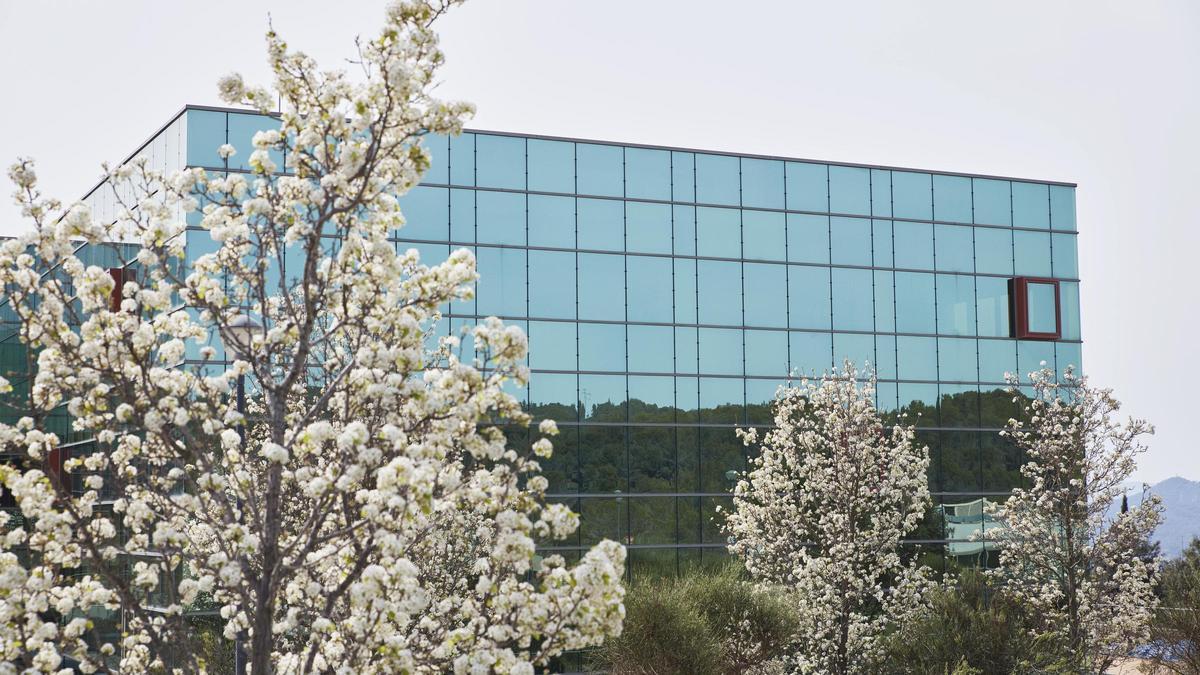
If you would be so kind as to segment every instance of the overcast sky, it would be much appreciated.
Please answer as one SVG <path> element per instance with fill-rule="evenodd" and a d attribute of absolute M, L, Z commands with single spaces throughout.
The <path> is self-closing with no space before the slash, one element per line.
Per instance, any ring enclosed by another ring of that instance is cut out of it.
<path fill-rule="evenodd" d="M 442 74 L 441 96 L 476 102 L 478 128 L 1078 182 L 1084 366 L 1095 382 L 1114 387 L 1130 414 L 1148 417 L 1159 427 L 1138 478 L 1153 482 L 1176 474 L 1200 480 L 1195 397 L 1200 228 L 1196 206 L 1200 201 L 1200 3 L 1190 0 L 1167 2 L 786 2 L 474 0 L 450 15 L 441 26 L 448 63 Z M 100 160 L 120 161 L 186 103 L 217 104 L 215 80 L 233 69 L 266 84 L 262 37 L 269 13 L 288 42 L 333 67 L 352 54 L 354 35 L 373 33 L 381 15 L 380 3 L 319 1 L 85 2 L 0 0 L 0 160 L 28 154 L 38 159 L 44 189 L 65 199 L 79 198 L 98 179 Z M 0 207 L 0 234 L 23 227 L 7 198 Z"/>

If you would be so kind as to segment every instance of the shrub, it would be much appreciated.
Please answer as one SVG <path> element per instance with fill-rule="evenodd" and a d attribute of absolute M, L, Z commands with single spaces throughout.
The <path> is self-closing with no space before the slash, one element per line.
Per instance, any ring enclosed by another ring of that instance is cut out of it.
<path fill-rule="evenodd" d="M 1152 642 L 1148 651 L 1161 672 L 1177 673 L 1181 675 L 1200 675 L 1200 539 L 1194 539 L 1181 557 L 1164 564 L 1161 574 L 1161 591 L 1163 600 L 1151 625 Z"/>

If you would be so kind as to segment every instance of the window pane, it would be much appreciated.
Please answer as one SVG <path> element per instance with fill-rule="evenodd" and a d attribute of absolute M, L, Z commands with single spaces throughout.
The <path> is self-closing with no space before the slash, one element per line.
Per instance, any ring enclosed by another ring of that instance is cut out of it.
<path fill-rule="evenodd" d="M 701 374 L 720 375 L 743 375 L 742 340 L 742 331 L 738 329 L 724 329 L 703 328 L 699 330 L 699 365 Z M 738 382 L 736 386 L 740 389 L 742 383 Z"/>
<path fill-rule="evenodd" d="M 1014 182 L 1012 186 L 1013 218 L 1013 227 L 1049 228 L 1050 223 L 1048 186 L 1041 184 Z"/>
<path fill-rule="evenodd" d="M 1024 231 L 1013 231 L 1016 275 L 1047 277 L 1052 273 L 1051 264 L 1050 233 Z"/>
<path fill-rule="evenodd" d="M 741 280 L 741 264 L 736 262 L 715 261 L 701 260 L 698 264 L 699 298 L 699 324 L 742 325 Z"/>
<path fill-rule="evenodd" d="M 250 170 L 249 159 L 255 148 L 252 141 L 254 136 L 257 132 L 272 129 L 278 130 L 280 126 L 280 121 L 272 117 L 254 114 L 228 113 L 228 142 L 235 147 L 238 152 L 227 160 L 230 169 Z M 269 155 L 271 161 L 275 163 L 279 172 L 284 170 L 284 159 L 282 151 L 271 149 Z"/>
<path fill-rule="evenodd" d="M 697 299 L 696 276 L 696 261 L 689 259 L 674 259 L 674 305 L 675 309 L 674 320 L 678 323 L 697 323 L 696 305 Z"/>
<path fill-rule="evenodd" d="M 973 382 L 977 380 L 978 372 L 977 366 L 976 341 L 972 339 L 952 338 L 938 338 L 939 379 L 943 381 L 952 381 Z"/>
<path fill-rule="evenodd" d="M 523 316 L 527 315 L 526 304 L 526 251 L 522 249 L 504 249 L 481 247 L 477 254 L 478 269 L 480 277 L 476 299 L 479 313 L 485 315 L 512 316 Z"/>
<path fill-rule="evenodd" d="M 626 202 L 626 246 L 629 251 L 670 254 L 672 250 L 672 219 L 671 206 L 667 204 L 636 202 Z"/>
<path fill-rule="evenodd" d="M 672 152 L 672 197 L 673 201 L 695 202 L 694 167 L 694 155 L 690 153 Z"/>
<path fill-rule="evenodd" d="M 783 213 L 745 210 L 742 212 L 743 256 L 748 259 L 781 260 L 785 258 L 786 242 L 785 217 Z"/>
<path fill-rule="evenodd" d="M 498 136 L 476 134 L 476 178 L 478 186 L 513 189 L 525 189 L 525 139 L 516 137 Z"/>
<path fill-rule="evenodd" d="M 849 360 L 862 374 L 869 367 L 874 367 L 875 360 L 874 349 L 874 336 L 863 334 L 834 333 L 833 337 L 834 357 L 834 363 L 836 367 L 841 368 L 845 361 Z"/>
<path fill-rule="evenodd" d="M 535 373 L 531 376 L 530 397 L 535 416 L 562 421 L 574 421 L 578 418 L 577 409 L 578 396 L 577 389 L 577 374 L 567 374 Z M 554 462 L 561 460 L 559 438 L 555 440 Z M 568 429 L 567 434 L 572 433 Z"/>
<path fill-rule="evenodd" d="M 1010 373 L 1016 373 L 1016 342 L 1011 340 L 978 340 L 979 357 L 980 381 L 998 383 L 1005 382 L 1005 374 Z"/>
<path fill-rule="evenodd" d="M 617 251 L 624 250 L 624 225 L 623 202 L 619 200 L 603 199 L 581 199 L 577 200 L 578 220 L 578 240 L 580 249 L 610 250 Z"/>
<path fill-rule="evenodd" d="M 1037 283 L 1031 283 L 1026 284 L 1027 293 L 1028 325 L 1030 331 L 1038 333 L 1057 333 L 1055 284 Z"/>
<path fill-rule="evenodd" d="M 580 371 L 601 371 L 622 372 L 626 370 L 626 341 L 624 324 L 602 324 L 578 323 L 579 343 L 579 361 Z"/>
<path fill-rule="evenodd" d="M 671 200 L 671 164 L 669 151 L 638 148 L 625 148 L 625 196 L 633 198 Z"/>
<path fill-rule="evenodd" d="M 431 165 L 429 170 L 422 178 L 422 182 L 445 184 L 449 183 L 449 136 L 435 134 L 427 134 L 422 137 L 422 145 L 430 151 Z"/>
<path fill-rule="evenodd" d="M 933 237 L 933 226 L 927 223 L 916 223 L 899 221 L 894 223 L 894 245 L 895 267 L 905 269 L 933 269 L 934 258 Z"/>
<path fill-rule="evenodd" d="M 1011 334 L 1009 323 L 1010 304 L 1008 287 L 1009 283 L 1008 279 L 989 277 L 979 277 L 976 279 L 977 293 L 978 335 L 985 336 L 1006 337 Z"/>
<path fill-rule="evenodd" d="M 530 246 L 543 246 L 569 248 L 575 248 L 575 199 L 571 197 L 564 197 L 537 195 L 528 195 L 529 242 Z"/>
<path fill-rule="evenodd" d="M 829 208 L 832 213 L 871 215 L 871 195 L 870 170 L 865 168 L 830 165 L 829 170 Z"/>
<path fill-rule="evenodd" d="M 696 154 L 696 201 L 701 203 L 739 206 L 739 163 L 737 157 L 702 154 Z"/>
<path fill-rule="evenodd" d="M 872 261 L 871 221 L 864 218 L 830 217 L 832 263 L 841 264 L 870 266 Z"/>
<path fill-rule="evenodd" d="M 829 218 L 825 216 L 789 213 L 786 218 L 787 236 L 787 257 L 790 262 L 830 263 Z"/>
<path fill-rule="evenodd" d="M 580 399 L 584 420 L 602 422 L 625 422 L 627 417 L 625 403 L 627 398 L 626 375 L 580 375 L 579 383 Z M 590 451 L 586 431 L 582 441 L 583 451 L 582 456 L 585 466 L 583 478 L 586 484 L 588 477 L 586 466 Z"/>
<path fill-rule="evenodd" d="M 477 241 L 484 243 L 492 243 L 522 245 L 526 243 L 525 232 L 525 194 L 479 191 L 477 195 Z"/>
<path fill-rule="evenodd" d="M 451 136 L 450 141 L 450 177 L 452 185 L 469 186 L 475 186 L 475 134 L 465 133 L 458 136 Z"/>
<path fill-rule="evenodd" d="M 1049 192 L 1052 228 L 1058 230 L 1077 230 L 1076 219 L 1075 196 L 1075 188 L 1067 186 L 1049 186 Z"/>
<path fill-rule="evenodd" d="M 628 381 L 630 402 L 636 400 L 646 405 L 632 405 L 630 411 L 630 419 L 634 422 L 670 422 L 674 420 L 674 381 L 673 377 L 651 376 L 629 376 Z"/>
<path fill-rule="evenodd" d="M 1075 282 L 1060 282 L 1060 300 L 1062 339 L 1075 340 L 1080 339 L 1079 290 L 1079 285 Z"/>
<path fill-rule="evenodd" d="M 620 146 L 590 144 L 578 143 L 576 147 L 576 158 L 577 186 L 579 194 L 619 197 L 623 195 L 623 154 Z"/>
<path fill-rule="evenodd" d="M 573 371 L 577 369 L 576 350 L 576 324 L 571 322 L 538 322 L 534 321 L 529 323 L 529 345 L 530 367 L 536 369 L 561 370 Z"/>
<path fill-rule="evenodd" d="M 873 233 L 872 237 L 873 253 L 873 265 L 877 267 L 886 267 L 890 268 L 894 266 L 892 220 L 872 220 Z"/>
<path fill-rule="evenodd" d="M 660 372 L 669 373 L 674 371 L 674 342 L 672 326 L 655 326 L 629 325 L 628 330 L 629 351 L 628 358 L 628 367 L 631 372 Z"/>
<path fill-rule="evenodd" d="M 1012 240 L 1013 232 L 1007 229 L 987 228 L 976 228 L 974 233 L 975 243 L 975 259 L 977 271 L 981 273 L 1002 274 L 1009 275 L 1013 274 L 1013 253 Z"/>
<path fill-rule="evenodd" d="M 939 175 L 935 175 L 933 179 L 934 199 L 934 218 L 938 220 L 968 223 L 972 221 L 971 179 L 966 177 Z"/>
<path fill-rule="evenodd" d="M 788 373 L 788 334 L 784 331 L 770 331 L 749 330 L 745 332 L 745 341 L 746 375 L 783 376 Z"/>
<path fill-rule="evenodd" d="M 741 258 L 740 213 L 737 209 L 710 208 L 702 207 L 697 209 L 697 238 L 698 254 L 704 256 Z"/>
<path fill-rule="evenodd" d="M 829 208 L 828 181 L 828 169 L 826 165 L 794 162 L 788 162 L 785 167 L 787 208 L 791 210 L 813 211 L 825 213 Z"/>
<path fill-rule="evenodd" d="M 1023 341 L 1018 341 L 1018 356 L 1017 363 L 1022 381 L 1027 382 L 1029 373 L 1044 367 L 1055 369 L 1054 343 L 1043 341 Z"/>
<path fill-rule="evenodd" d="M 630 488 L 633 493 L 675 492 L 676 456 L 676 433 L 673 427 L 633 427 L 629 429 L 630 439 Z M 645 518 L 656 527 L 662 527 L 665 520 L 673 528 L 675 521 L 673 503 L 666 506 L 653 502 L 653 512 L 645 513 Z M 673 535 L 661 543 L 674 543 Z M 634 532 L 638 531 L 638 519 L 634 519 Z M 643 537 L 634 539 L 641 542 Z"/>
<path fill-rule="evenodd" d="M 976 330 L 975 309 L 975 277 L 962 275 L 938 274 L 936 278 L 937 294 L 938 333 L 946 335 L 974 335 Z"/>
<path fill-rule="evenodd" d="M 529 190 L 570 193 L 575 193 L 574 156 L 574 144 L 569 142 L 529 139 L 527 149 L 528 154 Z"/>
<path fill-rule="evenodd" d="M 931 178 L 930 174 L 895 171 L 892 174 L 893 211 L 894 217 L 927 220 L 932 219 L 932 191 Z"/>
<path fill-rule="evenodd" d="M 832 365 L 832 342 L 831 333 L 790 332 L 789 337 L 790 359 L 790 368 L 800 376 L 817 377 L 830 369 Z"/>
<path fill-rule="evenodd" d="M 741 158 L 741 202 L 743 206 L 784 209 L 784 166 L 782 161 L 745 158 Z"/>
<path fill-rule="evenodd" d="M 743 422 L 742 408 L 744 400 L 744 387 L 742 379 L 732 378 L 700 378 L 700 420 L 704 422 L 730 424 Z M 713 433 L 730 433 L 733 429 L 713 429 Z M 700 435 L 702 439 L 702 449 L 705 432 L 702 428 Z M 705 463 L 702 458 L 701 467 L 704 468 Z M 722 478 L 725 471 L 720 471 Z"/>
<path fill-rule="evenodd" d="M 672 209 L 673 233 L 673 241 L 674 253 L 678 255 L 696 255 L 695 207 L 674 205 Z"/>
<path fill-rule="evenodd" d="M 745 325 L 769 327 L 787 327 L 786 269 L 784 265 L 745 263 L 743 269 L 745 291 L 744 300 L 745 308 Z"/>
<path fill-rule="evenodd" d="M 474 242 L 476 234 L 475 209 L 475 190 L 457 189 L 450 189 L 450 235 L 452 241 L 463 242 Z"/>
<path fill-rule="evenodd" d="M 569 252 L 529 251 L 529 294 L 530 316 L 574 319 L 576 314 L 576 288 L 575 277 L 576 253 Z"/>
<path fill-rule="evenodd" d="M 1073 367 L 1073 370 L 1076 375 L 1082 374 L 1081 363 L 1081 345 L 1078 343 L 1060 343 L 1055 343 L 1057 364 L 1059 374 L 1060 378 L 1065 372 L 1068 367 Z"/>
<path fill-rule="evenodd" d="M 874 296 L 875 330 L 890 332 L 896 330 L 895 319 L 894 272 L 875 270 L 874 275 Z"/>
<path fill-rule="evenodd" d="M 972 227 L 939 224 L 935 226 L 935 233 L 936 253 L 935 257 L 937 269 L 943 271 L 974 272 L 974 265 Z"/>
<path fill-rule="evenodd" d="M 891 172 L 886 170 L 871 169 L 872 215 L 888 217 L 892 217 L 891 198 Z"/>
<path fill-rule="evenodd" d="M 936 329 L 934 295 L 934 275 L 921 273 L 896 272 L 895 276 L 896 296 L 896 320 L 898 332 L 927 333 L 934 333 Z"/>
<path fill-rule="evenodd" d="M 675 358 L 675 371 L 681 373 L 696 373 L 698 368 L 698 333 L 696 328 L 681 327 L 677 326 L 674 328 Z"/>
<path fill-rule="evenodd" d="M 802 266 L 788 266 L 789 308 L 789 320 L 791 328 L 808 328 L 829 329 L 831 320 L 830 293 L 830 268 Z"/>
<path fill-rule="evenodd" d="M 407 224 L 395 234 L 406 239 L 445 241 L 449 234 L 449 191 L 445 188 L 419 186 L 414 188 L 400 199 L 400 205 Z"/>
<path fill-rule="evenodd" d="M 882 379 L 895 379 L 897 375 L 896 368 L 896 337 L 891 335 L 875 335 L 876 352 L 874 365 L 876 369 L 877 376 Z M 896 393 L 893 388 L 892 395 Z"/>
<path fill-rule="evenodd" d="M 937 380 L 937 344 L 935 338 L 905 336 L 897 336 L 897 353 L 898 375 L 901 380 Z"/>
<path fill-rule="evenodd" d="M 672 284 L 671 259 L 667 258 L 644 256 L 628 256 L 626 260 L 628 279 L 628 319 L 632 321 L 672 322 Z M 694 305 L 694 291 L 691 301 Z"/>
<path fill-rule="evenodd" d="M 832 299 L 833 329 L 870 331 L 874 329 L 872 274 L 872 270 L 846 269 L 836 268 L 832 270 Z"/>
<path fill-rule="evenodd" d="M 187 113 L 187 161 L 189 165 L 214 168 L 225 168 L 225 162 L 218 154 L 218 148 L 226 142 L 226 113 L 204 110 L 189 109 Z M 237 147 L 238 154 L 233 157 L 246 156 L 253 152 L 253 147 Z"/>
<path fill-rule="evenodd" d="M 579 318 L 599 320 L 625 320 L 624 294 L 613 290 L 624 286 L 624 257 L 617 255 L 589 254 L 580 253 L 578 257 Z"/>
<path fill-rule="evenodd" d="M 1009 181 L 975 178 L 973 182 L 974 212 L 974 222 L 980 224 L 1003 225 L 1007 226 L 1012 224 L 1012 211 Z"/>
<path fill-rule="evenodd" d="M 1075 278 L 1079 277 L 1078 268 L 1076 234 L 1052 234 L 1053 276 L 1060 278 Z"/>

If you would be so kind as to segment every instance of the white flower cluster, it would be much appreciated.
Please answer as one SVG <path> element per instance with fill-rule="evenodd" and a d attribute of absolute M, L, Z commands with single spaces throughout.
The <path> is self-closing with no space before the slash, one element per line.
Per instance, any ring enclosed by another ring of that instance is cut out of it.
<path fill-rule="evenodd" d="M 900 561 L 900 540 L 915 529 L 931 502 L 927 486 L 928 448 L 916 444 L 912 426 L 885 427 L 874 405 L 875 387 L 873 376 L 864 380 L 848 361 L 841 372 L 826 376 L 819 382 L 802 381 L 798 387 L 781 387 L 774 403 L 774 427 L 761 438 L 755 429 L 742 433 L 745 443 L 762 449 L 751 461 L 751 470 L 735 486 L 733 509 L 726 519 L 731 551 L 741 557 L 752 577 L 791 593 L 801 626 L 789 667 L 803 673 L 877 673 L 881 635 L 919 608 L 928 582 L 923 568 Z"/>
<path fill-rule="evenodd" d="M 80 205 L 64 208 L 39 194 L 32 164 L 22 160 L 9 172 L 33 232 L 0 245 L 0 284 L 37 367 L 18 424 L 0 424 L 0 453 L 27 458 L 26 465 L 0 465 L 0 488 L 21 510 L 0 540 L 0 672 L 53 672 L 67 655 L 93 670 L 202 672 L 206 666 L 184 615 L 193 608 L 213 608 L 227 621 L 225 637 L 243 635 L 252 673 L 531 673 L 561 651 L 590 647 L 621 630 L 624 547 L 603 541 L 575 563 L 535 555 L 536 545 L 569 535 L 579 518 L 561 505 L 546 505 L 538 460 L 553 451 L 546 437 L 524 453 L 508 446 L 506 432 L 532 422 L 508 388 L 527 382 L 525 335 L 491 318 L 472 332 L 477 360 L 459 361 L 456 338 L 435 338 L 440 307 L 474 293 L 475 259 L 464 249 L 437 266 L 422 265 L 414 252 L 398 253 L 389 237 L 404 221 L 397 202 L 430 165 L 424 135 L 458 133 L 470 106 L 436 100 L 427 93 L 443 58 L 430 24 L 447 6 L 417 1 L 393 3 L 379 36 L 360 45 L 365 82 L 323 70 L 272 32 L 267 39 L 274 91 L 249 87 L 236 75 L 220 81 L 225 100 L 264 108 L 283 101 L 280 128 L 255 135 L 248 175 L 214 176 L 198 168 L 161 176 L 143 161 L 120 167 L 108 177 L 122 216 L 101 228 Z M 113 277 L 77 257 L 78 241 L 137 243 L 136 280 L 126 279 L 115 307 Z M 125 619 L 120 642 L 96 645 L 84 616 L 97 607 L 122 608 Z M 184 215 L 196 213 L 216 250 L 184 265 Z M 48 430 L 61 405 L 70 412 L 74 436 L 95 439 L 83 451 Z M 237 378 L 244 378 L 249 407 L 238 410 Z M 552 437 L 558 429 L 544 421 L 540 434 Z M 246 316 L 263 328 L 248 331 Z"/>

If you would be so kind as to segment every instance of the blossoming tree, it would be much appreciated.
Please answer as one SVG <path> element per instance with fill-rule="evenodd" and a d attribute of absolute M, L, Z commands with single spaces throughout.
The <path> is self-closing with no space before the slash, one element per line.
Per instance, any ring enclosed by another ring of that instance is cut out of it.
<path fill-rule="evenodd" d="M 1016 488 L 1003 504 L 993 506 L 994 517 L 1004 526 L 991 534 L 1000 548 L 1000 566 L 994 573 L 1004 581 L 1006 589 L 1031 609 L 1036 633 L 1060 648 L 1073 672 L 1103 672 L 1117 659 L 1145 640 L 1157 602 L 1153 589 L 1157 573 L 1155 564 L 1140 557 L 1141 545 L 1157 528 L 1162 514 L 1158 498 L 1150 496 L 1126 512 L 1115 513 L 1115 508 L 1136 465 L 1136 457 L 1146 450 L 1140 439 L 1154 430 L 1145 420 L 1131 418 L 1123 422 L 1116 418 L 1120 405 L 1110 390 L 1096 388 L 1070 370 L 1057 379 L 1053 370 L 1045 369 L 1032 373 L 1033 394 L 1024 411 L 1024 419 L 1011 419 L 1006 432 L 1028 457 L 1021 470 L 1027 486 Z M 1009 377 L 1014 388 L 1018 379 Z"/>
<path fill-rule="evenodd" d="M 802 381 L 799 387 L 781 388 L 775 401 L 774 426 L 762 436 L 760 455 L 751 460 L 751 470 L 735 486 L 733 509 L 726 521 L 731 551 L 742 558 L 748 571 L 759 580 L 790 591 L 800 623 L 791 667 L 803 673 L 844 673 L 877 672 L 881 634 L 918 607 L 926 583 L 924 569 L 901 561 L 900 540 L 915 529 L 930 504 L 927 482 L 928 448 L 916 444 L 912 426 L 886 427 L 874 405 L 875 388 L 873 377 L 861 382 L 856 369 L 847 362 L 843 371 L 826 376 L 819 382 Z M 747 445 L 759 445 L 759 433 L 752 429 L 742 434 Z"/>
<path fill-rule="evenodd" d="M 201 600 L 220 609 L 227 639 L 240 638 L 251 672 L 531 672 L 559 652 L 596 644 L 621 628 L 623 548 L 601 542 L 571 567 L 560 557 L 535 558 L 535 540 L 566 536 L 578 521 L 566 507 L 545 504 L 537 459 L 550 454 L 554 424 L 545 422 L 530 454 L 507 446 L 503 429 L 531 423 L 506 387 L 527 381 L 525 335 L 490 318 L 461 345 L 455 337 L 434 338 L 441 306 L 473 294 L 475 259 L 464 249 L 434 267 L 420 264 L 415 251 L 398 252 L 387 236 L 404 222 L 396 198 L 415 185 L 430 162 L 423 135 L 457 133 L 470 106 L 436 100 L 428 94 L 442 56 L 431 25 L 447 5 L 413 0 L 392 4 L 378 36 L 359 45 L 360 78 L 323 70 L 271 31 L 267 40 L 275 91 L 247 86 L 235 75 L 220 81 L 223 99 L 265 112 L 280 100 L 279 129 L 255 134 L 252 148 L 221 147 L 220 155 L 248 152 L 251 172 L 216 175 L 194 168 L 163 176 L 139 161 L 116 168 L 108 181 L 122 207 L 115 223 L 99 223 L 81 203 L 64 207 L 39 193 L 32 163 L 23 159 L 9 171 L 32 232 L 0 246 L 0 283 L 23 342 L 36 357 L 36 373 L 27 394 L 8 392 L 24 407 L 19 422 L 0 426 L 0 450 L 25 461 L 0 465 L 0 483 L 25 519 L 9 521 L 0 543 L 0 672 L 54 671 L 72 657 L 87 671 L 143 672 L 169 666 L 190 673 L 206 669 L 188 629 L 187 612 Z M 114 241 L 135 244 L 137 277 L 117 285 L 108 270 L 84 264 L 75 249 Z M 123 612 L 123 632 L 117 643 L 97 643 L 88 613 L 97 607 Z M 185 262 L 185 215 L 196 214 L 217 250 Z M 68 451 L 46 422 L 65 407 L 88 449 Z M 245 381 L 253 419 L 236 404 Z"/>

